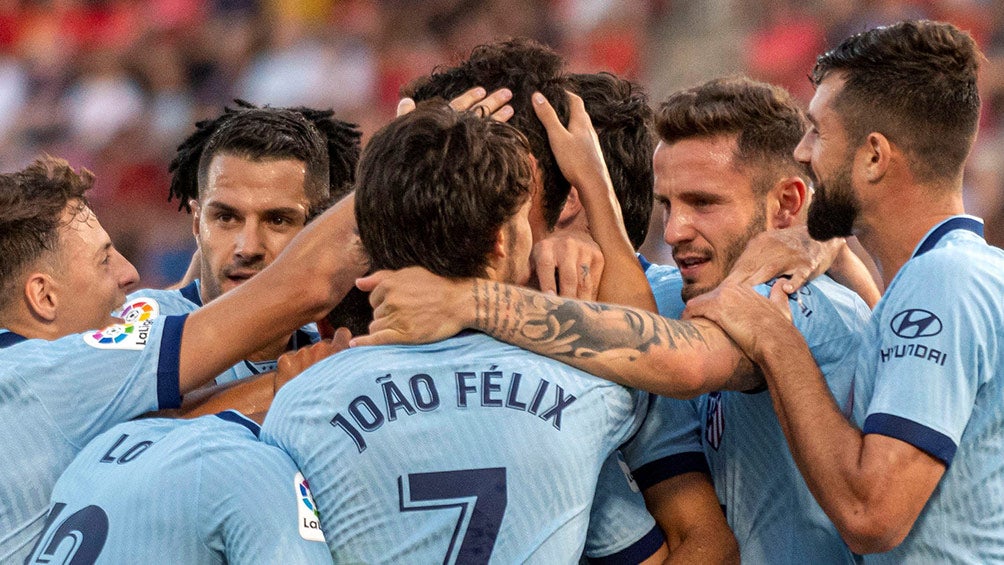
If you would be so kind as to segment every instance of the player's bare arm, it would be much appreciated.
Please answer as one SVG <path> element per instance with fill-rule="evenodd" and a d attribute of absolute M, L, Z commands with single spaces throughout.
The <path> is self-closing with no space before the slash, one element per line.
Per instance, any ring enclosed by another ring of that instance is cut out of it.
<path fill-rule="evenodd" d="M 670 552 L 665 564 L 710 563 L 739 563 L 739 547 L 720 509 L 718 500 L 708 475 L 698 472 L 692 472 L 679 475 L 651 486 L 643 492 L 647 507 L 665 534 Z"/>
<path fill-rule="evenodd" d="M 576 189 L 585 209 L 592 236 L 602 251 L 605 265 L 599 280 L 598 300 L 629 305 L 654 311 L 656 307 L 648 282 L 638 262 L 623 223 L 620 207 L 609 176 L 597 136 L 581 98 L 568 91 L 570 115 L 567 128 L 562 124 L 553 108 L 540 92 L 533 95 L 534 110 L 547 131 L 550 145 L 563 175 Z"/>
<path fill-rule="evenodd" d="M 359 288 L 372 292 L 370 299 L 374 307 L 374 321 L 370 327 L 370 335 L 354 338 L 353 346 L 393 343 L 426 343 L 444 339 L 466 328 L 482 331 L 498 339 L 569 364 L 593 374 L 624 385 L 678 398 L 687 398 L 712 390 L 730 389 L 747 390 L 760 384 L 752 366 L 731 341 L 716 325 L 704 320 L 683 321 L 667 319 L 645 310 L 562 298 L 515 286 L 483 280 L 447 280 L 417 267 L 394 272 L 381 271 L 358 281 Z"/>
<path fill-rule="evenodd" d="M 719 324 L 762 369 L 780 422 L 796 462 L 811 491 L 853 551 L 863 553 L 886 551 L 896 546 L 905 538 L 945 471 L 943 463 L 912 445 L 890 437 L 876 434 L 864 434 L 843 416 L 833 398 L 803 339 L 787 318 L 787 297 L 780 291 L 773 292 L 770 301 L 741 285 L 724 284 L 714 291 L 694 299 L 688 305 L 688 313 L 703 316 Z"/>

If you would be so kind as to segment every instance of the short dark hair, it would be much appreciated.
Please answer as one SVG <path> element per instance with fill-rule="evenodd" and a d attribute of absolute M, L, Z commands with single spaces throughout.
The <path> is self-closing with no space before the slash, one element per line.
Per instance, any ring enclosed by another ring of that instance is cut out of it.
<path fill-rule="evenodd" d="M 311 207 L 312 217 L 352 190 L 360 149 L 361 134 L 356 125 L 335 119 L 331 110 L 318 110 L 304 107 L 288 108 L 258 107 L 238 99 L 235 108 L 226 107 L 221 115 L 214 119 L 201 121 L 196 124 L 196 131 L 180 144 L 176 155 L 169 167 L 172 177 L 169 199 L 176 197 L 180 200 L 179 207 L 190 211 L 189 200 L 198 198 L 212 160 L 217 154 L 228 154 L 252 160 L 293 159 L 304 162 L 306 166 L 304 188 Z"/>
<path fill-rule="evenodd" d="M 373 320 L 373 308 L 369 301 L 370 293 L 362 291 L 353 286 L 337 305 L 331 310 L 327 316 L 328 321 L 334 329 L 345 327 L 350 331 L 353 336 L 364 335 L 369 332 L 369 325 Z"/>
<path fill-rule="evenodd" d="M 912 170 L 921 182 L 954 178 L 960 173 L 971 148 L 977 130 L 980 104 L 977 82 L 980 53 L 971 35 L 948 23 L 908 20 L 885 27 L 879 27 L 849 37 L 835 48 L 819 56 L 810 78 L 817 87 L 828 76 L 836 74 L 845 81 L 835 100 L 835 107 L 852 142 L 862 141 L 870 132 L 880 132 L 908 152 Z"/>
<path fill-rule="evenodd" d="M 0 234 L 0 306 L 0 311 L 4 311 L 19 293 L 14 287 L 24 270 L 47 253 L 55 252 L 58 248 L 63 215 L 70 206 L 77 206 L 73 213 L 81 213 L 88 205 L 84 194 L 93 185 L 94 175 L 87 170 L 74 171 L 65 160 L 43 155 L 22 171 L 0 175 Z"/>
<path fill-rule="evenodd" d="M 633 245 L 637 250 L 646 239 L 653 207 L 653 186 L 654 182 L 652 157 L 655 145 L 652 130 L 653 113 L 648 104 L 647 96 L 639 85 L 617 77 L 610 73 L 603 72 L 590 74 L 568 74 L 571 90 L 581 97 L 598 136 L 600 146 L 621 208 L 624 226 Z"/>
<path fill-rule="evenodd" d="M 780 87 L 743 77 L 729 77 L 711 80 L 701 85 L 674 93 L 656 111 L 655 128 L 662 141 L 668 144 L 696 137 L 736 136 L 736 152 L 733 156 L 734 165 L 754 168 L 753 186 L 756 195 L 764 195 L 781 174 L 807 175 L 806 169 L 794 159 L 793 152 L 807 129 L 806 115 L 787 91 Z"/>
<path fill-rule="evenodd" d="M 570 185 L 561 173 L 550 147 L 546 131 L 534 112 L 530 96 L 536 91 L 541 92 L 553 106 L 563 123 L 567 123 L 568 107 L 565 91 L 569 86 L 563 74 L 564 60 L 550 48 L 526 38 L 515 38 L 490 44 L 475 47 L 467 59 L 454 67 L 437 67 L 430 76 L 421 77 L 404 88 L 401 93 L 418 101 L 436 98 L 450 100 L 476 86 L 482 86 L 489 92 L 505 87 L 512 91 L 513 97 L 510 103 L 515 113 L 508 122 L 525 135 L 540 169 L 543 188 L 543 216 L 548 229 L 554 229 L 570 190 Z"/>
<path fill-rule="evenodd" d="M 441 100 L 419 103 L 414 111 L 391 122 L 372 137 L 361 156 L 356 194 L 356 216 L 361 242 L 369 254 L 373 270 L 421 266 L 439 275 L 449 277 L 483 277 L 498 233 L 530 196 L 534 176 L 527 139 L 513 127 L 470 112 L 455 112 Z"/>

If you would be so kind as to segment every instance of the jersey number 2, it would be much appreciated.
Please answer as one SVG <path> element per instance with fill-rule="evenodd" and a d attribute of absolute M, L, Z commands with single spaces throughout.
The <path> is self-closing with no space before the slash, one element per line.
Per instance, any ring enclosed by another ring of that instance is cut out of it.
<path fill-rule="evenodd" d="M 501 467 L 410 474 L 398 479 L 401 512 L 424 511 L 448 508 L 460 508 L 460 514 L 443 563 L 488 563 L 498 534 L 507 504 L 506 469 Z M 458 548 L 457 539 L 461 540 Z"/>
<path fill-rule="evenodd" d="M 109 525 L 107 515 L 103 509 L 94 505 L 87 506 L 70 515 L 64 519 L 50 536 L 49 532 L 66 505 L 56 502 L 48 515 L 43 532 L 31 554 L 35 558 L 29 557 L 26 564 L 48 564 L 61 563 L 66 565 L 90 564 L 95 562 L 105 543 Z M 68 545 L 61 553 L 66 556 L 60 561 L 55 560 L 57 551 L 68 541 Z M 42 552 L 36 555 L 39 547 L 45 540 L 49 540 Z"/>

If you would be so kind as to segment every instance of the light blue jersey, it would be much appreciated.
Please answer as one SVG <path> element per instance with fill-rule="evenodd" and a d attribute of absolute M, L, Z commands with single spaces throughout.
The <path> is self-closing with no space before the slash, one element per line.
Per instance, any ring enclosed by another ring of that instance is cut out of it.
<path fill-rule="evenodd" d="M 689 401 L 651 395 L 649 409 L 638 433 L 622 446 L 623 457 L 633 477 L 642 491 L 679 475 L 692 472 L 710 473 L 703 451 L 700 422 L 693 404 Z"/>
<path fill-rule="evenodd" d="M 1004 339 L 1004 251 L 987 245 L 982 236 L 982 222 L 970 216 L 956 216 L 936 226 L 924 239 L 887 288 L 876 309 L 862 347 L 855 386 L 854 419 L 864 432 L 885 435 L 907 442 L 942 461 L 948 468 L 904 542 L 888 553 L 866 556 L 874 562 L 985 563 L 1004 561 Z"/>
<path fill-rule="evenodd" d="M 764 563 L 853 562 L 854 557 L 829 519 L 815 500 L 794 463 L 767 390 L 749 392 L 723 391 L 703 395 L 689 402 L 676 401 L 679 412 L 690 411 L 690 417 L 698 417 L 701 438 L 717 494 L 738 542 L 743 562 Z M 849 414 L 857 350 L 863 329 L 870 315 L 867 305 L 855 294 L 824 276 L 804 286 L 790 300 L 794 324 L 805 338 L 837 403 Z M 664 267 L 657 277 L 649 276 L 662 316 L 679 317 L 685 307 L 678 291 L 682 286 L 678 270 Z M 762 285 L 756 289 L 763 295 L 769 294 L 770 287 Z M 659 442 L 652 442 L 649 449 L 657 448 Z"/>
<path fill-rule="evenodd" d="M 262 438 L 286 450 L 311 482 L 329 547 L 336 562 L 395 563 L 459 563 L 496 562 L 574 563 L 582 553 L 597 479 L 604 460 L 636 430 L 646 407 L 647 394 L 629 390 L 560 363 L 474 333 L 466 333 L 446 341 L 420 346 L 386 346 L 351 349 L 323 360 L 283 387 L 275 398 L 263 428 Z"/>
<path fill-rule="evenodd" d="M 181 289 L 169 290 L 145 289 L 134 292 L 127 297 L 125 309 L 135 301 L 154 301 L 163 315 L 178 315 L 192 313 L 203 306 L 200 291 L 200 281 L 196 280 Z M 215 384 L 220 385 L 274 370 L 276 366 L 276 360 L 256 362 L 244 360 L 230 368 L 215 379 Z M 288 350 L 293 351 L 319 341 L 320 337 L 314 324 L 308 324 L 295 332 L 290 338 Z"/>
<path fill-rule="evenodd" d="M 641 263 L 657 304 L 658 311 L 663 317 L 677 319 L 681 317 L 684 307 L 680 294 L 684 285 L 679 269 L 673 266 L 649 263 L 645 258 L 639 255 L 639 259 Z"/>
<path fill-rule="evenodd" d="M 53 341 L 28 339 L 0 329 L 0 442 L 5 454 L 0 463 L 0 563 L 23 562 L 42 529 L 52 488 L 60 474 L 88 441 L 114 425 L 154 410 L 180 407 L 178 370 L 180 343 L 185 317 L 158 317 L 153 311 L 139 308 L 127 313 L 127 322 L 96 331 L 72 335 Z"/>
<path fill-rule="evenodd" d="M 258 425 L 234 411 L 189 420 L 147 419 L 121 424 L 95 438 L 74 460 L 56 484 L 46 528 L 27 563 L 133 563 L 236 564 L 240 563 L 331 564 L 330 556 L 317 522 L 309 489 L 292 461 L 281 450 L 258 441 Z"/>
<path fill-rule="evenodd" d="M 585 555 L 588 563 L 604 565 L 637 564 L 652 556 L 665 541 L 665 536 L 647 509 L 643 496 L 620 452 L 614 452 L 604 463 L 599 476 L 591 512 L 585 547 Z"/>

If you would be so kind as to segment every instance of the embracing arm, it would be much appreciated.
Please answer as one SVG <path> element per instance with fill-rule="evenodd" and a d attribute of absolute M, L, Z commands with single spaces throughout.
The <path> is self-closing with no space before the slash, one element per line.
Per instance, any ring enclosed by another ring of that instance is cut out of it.
<path fill-rule="evenodd" d="M 354 218 L 354 198 L 350 194 L 316 219 L 299 234 L 270 266 L 254 277 L 189 315 L 183 331 L 179 359 L 179 384 L 182 395 L 198 388 L 233 364 L 269 343 L 287 336 L 301 326 L 322 317 L 349 291 L 355 278 L 365 272 L 367 265 L 358 242 Z"/>
<path fill-rule="evenodd" d="M 726 388 L 746 390 L 758 385 L 752 366 L 722 330 L 706 320 L 684 321 L 667 319 L 647 311 L 626 307 L 581 301 L 543 294 L 528 289 L 485 280 L 446 280 L 420 268 L 409 268 L 394 272 L 381 271 L 357 282 L 363 290 L 372 290 L 370 299 L 374 307 L 374 321 L 370 327 L 370 335 L 354 338 L 352 345 L 370 345 L 386 343 L 425 343 L 446 338 L 465 328 L 479 330 L 500 340 L 569 364 L 590 373 L 624 385 L 678 398 L 692 397 L 706 391 Z"/>
<path fill-rule="evenodd" d="M 643 493 L 648 509 L 666 535 L 670 553 L 667 563 L 739 563 L 739 548 L 720 508 L 718 499 L 708 476 L 700 472 L 689 472 L 662 481 L 646 489 Z"/>
<path fill-rule="evenodd" d="M 638 307 L 655 312 L 657 308 L 648 282 L 635 254 L 623 223 L 621 211 L 599 144 L 598 138 L 581 98 L 567 91 L 570 111 L 567 130 L 561 123 L 555 111 L 543 95 L 538 92 L 533 95 L 534 110 L 547 131 L 550 145 L 563 175 L 577 190 L 587 216 L 590 234 L 602 251 L 604 264 L 599 283 L 598 300 Z"/>
<path fill-rule="evenodd" d="M 877 434 L 864 434 L 845 418 L 836 404 L 803 338 L 781 313 L 780 302 L 787 300 L 781 292 L 771 293 L 774 303 L 739 285 L 724 285 L 708 295 L 694 299 L 687 307 L 693 314 L 710 318 L 727 330 L 763 371 L 782 429 L 788 441 L 793 457 L 809 488 L 852 550 L 860 554 L 891 550 L 905 538 L 945 471 L 943 463 L 912 445 L 890 437 Z"/>

